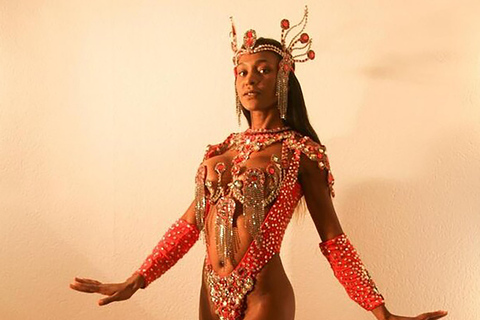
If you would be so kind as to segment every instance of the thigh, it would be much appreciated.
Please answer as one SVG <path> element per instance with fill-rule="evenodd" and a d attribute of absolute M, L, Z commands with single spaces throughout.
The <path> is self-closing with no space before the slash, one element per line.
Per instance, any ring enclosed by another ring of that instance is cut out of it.
<path fill-rule="evenodd" d="M 244 320 L 256 320 L 260 319 L 265 320 L 294 320 L 295 316 L 295 299 L 293 289 L 290 282 L 279 283 L 277 287 L 273 290 L 271 290 L 267 293 L 255 295 L 255 291 L 248 297 Z"/>
<path fill-rule="evenodd" d="M 209 298 L 206 288 L 202 280 L 202 284 L 200 292 L 199 311 L 199 320 L 217 320 L 220 318 L 216 315 L 214 307 L 212 303 Z"/>
<path fill-rule="evenodd" d="M 247 296 L 247 309 L 245 313 L 245 320 L 255 320 L 259 319 L 266 320 L 293 320 L 295 317 L 295 300 L 293 288 L 285 272 L 279 254 L 273 256 L 257 277 L 257 282 L 253 291 Z"/>
<path fill-rule="evenodd" d="M 245 314 L 244 320 L 260 320 L 258 319 L 267 320 L 294 320 L 295 316 L 295 306 L 294 299 L 266 299 L 254 305 L 248 305 Z"/>

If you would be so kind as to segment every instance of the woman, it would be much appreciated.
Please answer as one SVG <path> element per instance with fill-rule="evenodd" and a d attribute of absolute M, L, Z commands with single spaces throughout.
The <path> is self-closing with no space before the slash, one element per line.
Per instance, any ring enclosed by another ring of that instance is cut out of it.
<path fill-rule="evenodd" d="M 197 172 L 195 199 L 185 213 L 168 231 L 141 267 L 123 283 L 103 284 L 95 280 L 76 278 L 70 287 L 78 291 L 99 293 L 109 296 L 99 301 L 100 305 L 128 299 L 140 288 L 144 288 L 174 265 L 194 245 L 203 230 L 206 241 L 207 252 L 203 268 L 199 318 L 203 320 L 218 319 L 295 319 L 295 303 L 293 290 L 283 268 L 279 253 L 285 230 L 299 201 L 303 195 L 321 240 L 320 249 L 330 263 L 335 275 L 345 288 L 350 297 L 365 309 L 371 311 L 377 319 L 402 319 L 431 320 L 444 317 L 447 312 L 440 311 L 423 314 L 413 318 L 393 315 L 386 309 L 383 297 L 379 292 L 349 240 L 343 232 L 332 203 L 334 181 L 325 148 L 320 142 L 309 122 L 299 82 L 294 74 L 295 62 L 304 62 L 314 58 L 309 36 L 303 32 L 307 18 L 307 9 L 301 23 L 291 27 L 285 18 L 281 23 L 282 30 L 281 43 L 271 39 L 257 38 L 254 29 L 245 32 L 242 48 L 237 48 L 235 29 L 232 24 L 232 47 L 234 54 L 238 118 L 243 113 L 250 127 L 243 133 L 232 134 L 222 143 L 209 147 Z M 301 29 L 287 44 L 287 35 L 296 28 Z"/>

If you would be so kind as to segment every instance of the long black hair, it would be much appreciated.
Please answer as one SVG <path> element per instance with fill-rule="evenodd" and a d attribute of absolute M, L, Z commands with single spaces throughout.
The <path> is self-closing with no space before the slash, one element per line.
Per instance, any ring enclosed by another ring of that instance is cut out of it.
<path fill-rule="evenodd" d="M 282 121 L 286 125 L 305 136 L 309 137 L 316 142 L 320 143 L 318 136 L 313 128 L 310 124 L 302 91 L 300 84 L 294 72 L 290 72 L 288 82 L 288 101 L 286 119 Z M 282 49 L 282 45 L 276 40 L 268 38 L 258 38 L 255 43 L 255 47 L 264 44 L 270 44 Z M 250 112 L 242 106 L 242 111 L 250 127 L 251 125 L 251 117 Z M 281 60 L 281 56 L 275 53 Z"/>

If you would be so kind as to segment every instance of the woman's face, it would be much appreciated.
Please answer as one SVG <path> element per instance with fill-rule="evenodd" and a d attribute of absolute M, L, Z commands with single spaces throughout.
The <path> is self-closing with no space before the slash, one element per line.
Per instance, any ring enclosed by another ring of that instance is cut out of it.
<path fill-rule="evenodd" d="M 265 51 L 253 54 L 244 54 L 240 56 L 236 70 L 236 89 L 242 105 L 249 111 L 258 111 L 267 110 L 276 107 L 277 102 L 277 98 L 275 94 L 276 86 L 276 80 L 278 65 L 280 60 L 276 53 Z"/>

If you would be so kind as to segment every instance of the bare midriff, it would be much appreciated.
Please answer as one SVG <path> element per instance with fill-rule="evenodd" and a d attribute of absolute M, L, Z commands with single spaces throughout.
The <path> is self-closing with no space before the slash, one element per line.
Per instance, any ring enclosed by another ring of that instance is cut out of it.
<path fill-rule="evenodd" d="M 206 254 L 202 276 L 202 286 L 200 298 L 200 319 L 206 320 L 213 319 L 277 319 L 293 320 L 295 312 L 295 302 L 293 289 L 283 267 L 279 254 L 283 235 L 294 208 L 302 195 L 300 186 L 296 178 L 298 170 L 299 160 L 298 151 L 295 155 L 288 148 L 285 139 L 246 156 L 237 157 L 235 150 L 227 150 L 204 161 L 199 168 L 197 187 L 205 181 L 207 203 L 205 209 L 203 229 L 206 243 Z M 243 159 L 243 166 L 235 168 L 236 159 Z"/>
<path fill-rule="evenodd" d="M 223 264 L 217 253 L 215 245 L 215 232 L 214 232 L 216 213 L 216 206 L 212 206 L 205 223 L 206 233 L 208 235 L 206 240 L 207 244 L 207 250 L 208 258 L 215 272 L 220 276 L 227 276 L 233 271 L 247 253 L 253 240 L 253 238 L 248 231 L 244 224 L 245 217 L 242 214 L 242 205 L 236 207 L 234 219 L 234 227 L 237 228 L 240 242 L 238 251 L 235 254 L 233 263 L 229 258 Z M 266 210 L 267 215 L 271 207 L 271 204 Z"/>
<path fill-rule="evenodd" d="M 248 320 L 263 319 L 267 320 L 271 319 L 280 320 L 293 320 L 295 313 L 295 302 L 293 288 L 286 274 L 279 254 L 275 254 L 263 268 L 257 276 L 254 288 L 247 296 L 246 300 L 247 308 L 243 319 Z M 236 265 L 229 260 L 223 265 L 217 254 L 215 245 L 207 245 L 207 257 L 215 272 L 220 276 L 227 276 L 232 273 L 246 255 L 249 249 L 253 239 L 247 230 L 244 225 L 244 218 L 242 215 L 242 207 L 238 206 L 235 215 L 235 226 L 237 227 L 240 240 L 240 247 L 235 256 Z M 211 301 L 211 299 L 206 282 L 205 276 L 203 273 L 200 300 L 200 320 L 220 319 L 215 312 L 215 307 Z M 216 212 L 216 207 L 212 205 L 205 225 L 208 237 L 206 241 L 211 244 L 215 244 L 215 234 L 213 231 Z M 272 207 L 271 205 L 266 210 L 267 214 Z"/>

